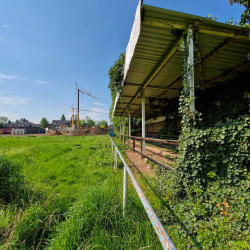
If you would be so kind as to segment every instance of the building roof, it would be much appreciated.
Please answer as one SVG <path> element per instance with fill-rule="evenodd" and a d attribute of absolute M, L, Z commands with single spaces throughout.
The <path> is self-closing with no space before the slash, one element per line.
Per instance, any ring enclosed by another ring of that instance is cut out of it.
<path fill-rule="evenodd" d="M 113 116 L 128 116 L 128 108 L 130 107 L 131 117 L 141 117 L 141 104 L 140 91 L 145 88 L 145 98 L 179 98 L 182 87 L 182 74 L 183 68 L 182 61 L 183 53 L 181 49 L 183 42 L 182 32 L 192 25 L 196 31 L 197 41 L 200 54 L 201 64 L 197 64 L 194 68 L 195 80 L 195 85 L 199 85 L 202 77 L 204 86 L 208 88 L 210 84 L 224 81 L 225 75 L 227 80 L 235 77 L 234 72 L 242 72 L 250 70 L 250 65 L 246 55 L 250 50 L 250 41 L 248 35 L 249 29 L 221 23 L 197 16 L 151 6 L 139 4 L 136 14 L 134 23 L 126 53 L 123 86 L 121 92 L 117 96 L 113 112 Z M 152 111 L 146 101 L 146 118 L 150 118 Z"/>

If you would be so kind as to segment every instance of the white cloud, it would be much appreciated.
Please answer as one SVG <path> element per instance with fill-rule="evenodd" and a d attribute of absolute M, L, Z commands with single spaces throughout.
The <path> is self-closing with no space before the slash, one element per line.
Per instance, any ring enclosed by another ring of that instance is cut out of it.
<path fill-rule="evenodd" d="M 8 29 L 10 28 L 6 25 L 4 25 L 2 26 L 6 29 Z"/>
<path fill-rule="evenodd" d="M 94 102 L 95 105 L 99 105 L 104 106 L 105 104 L 100 103 L 96 102 Z"/>
<path fill-rule="evenodd" d="M 1 73 L 0 74 L 0 80 L 5 79 L 9 80 L 14 79 L 15 79 L 19 76 L 17 75 L 5 75 Z"/>
<path fill-rule="evenodd" d="M 2 104 L 17 105 L 26 104 L 28 99 L 28 98 L 11 97 L 0 97 L 0 103 Z"/>
<path fill-rule="evenodd" d="M 50 82 L 45 81 L 35 80 L 33 81 L 39 84 L 48 84 Z"/>
<path fill-rule="evenodd" d="M 0 74 L 0 80 L 7 80 L 18 79 L 16 78 L 29 81 L 34 82 L 38 84 L 46 84 L 50 83 L 48 81 L 34 80 L 30 80 L 29 78 L 25 77 L 20 77 L 17 75 L 5 75 L 1 73 Z"/>

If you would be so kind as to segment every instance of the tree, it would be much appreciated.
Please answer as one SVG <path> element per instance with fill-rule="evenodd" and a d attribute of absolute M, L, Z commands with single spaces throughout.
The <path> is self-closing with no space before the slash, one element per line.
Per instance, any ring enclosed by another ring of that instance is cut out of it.
<path fill-rule="evenodd" d="M 120 117 L 113 117 L 113 110 L 117 94 L 121 91 L 122 87 L 122 83 L 124 76 L 124 75 L 125 53 L 121 53 L 119 57 L 115 62 L 113 66 L 111 66 L 108 72 L 110 82 L 108 86 L 111 92 L 111 101 L 112 101 L 109 112 L 109 118 L 112 123 L 117 131 L 119 131 L 120 121 Z M 126 125 L 128 118 L 127 119 L 125 116 L 124 121 Z"/>
<path fill-rule="evenodd" d="M 88 116 L 86 116 L 85 119 L 87 125 L 90 126 L 94 126 L 95 124 L 94 120 L 92 119 Z"/>
<path fill-rule="evenodd" d="M 48 126 L 48 120 L 47 119 L 43 117 L 41 121 L 40 122 L 40 127 L 43 128 L 47 128 Z"/>
<path fill-rule="evenodd" d="M 83 127 L 87 125 L 86 121 L 87 120 L 83 119 L 78 122 L 81 124 L 79 125 Z"/>
<path fill-rule="evenodd" d="M 19 124 L 23 124 L 27 122 L 29 122 L 26 118 L 22 118 L 20 119 L 19 120 Z"/>
<path fill-rule="evenodd" d="M 103 120 L 102 120 L 99 122 L 99 126 L 105 126 L 105 128 L 108 128 L 108 124 L 107 121 Z"/>
<path fill-rule="evenodd" d="M 63 113 L 60 120 L 65 121 L 66 119 L 64 115 Z"/>
<path fill-rule="evenodd" d="M 11 122 L 12 121 L 8 120 L 8 124 L 11 124 Z"/>
<path fill-rule="evenodd" d="M 3 124 L 4 123 L 0 122 L 0 128 L 3 128 Z"/>
<path fill-rule="evenodd" d="M 239 4 L 244 6 L 246 8 L 244 12 L 243 12 L 241 16 L 241 20 L 239 24 L 240 26 L 245 27 L 249 27 L 250 25 L 250 1 L 248 0 L 227 0 L 232 6 L 233 4 L 234 3 Z"/>
<path fill-rule="evenodd" d="M 4 116 L 0 116 L 0 122 L 4 124 L 5 123 L 7 123 L 8 119 L 8 118 Z"/>

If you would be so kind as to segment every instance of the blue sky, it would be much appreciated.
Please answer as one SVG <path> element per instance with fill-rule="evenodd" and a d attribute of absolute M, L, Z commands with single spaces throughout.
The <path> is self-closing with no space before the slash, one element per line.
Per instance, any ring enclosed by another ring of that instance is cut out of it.
<path fill-rule="evenodd" d="M 108 113 L 111 102 L 110 93 L 108 88 L 109 80 L 107 74 L 108 70 L 121 53 L 125 52 L 133 23 L 138 0 L 44 0 L 40 1 L 28 0 L 1 0 L 0 5 L 0 116 L 6 116 L 12 121 L 21 118 L 25 118 L 32 122 L 39 123 L 42 117 L 46 117 L 49 121 L 60 119 L 61 115 L 65 113 L 66 119 L 70 119 L 72 111 L 69 106 L 76 105 L 76 99 L 75 82 L 79 83 L 87 91 L 91 90 L 91 94 L 99 99 L 98 101 L 85 95 L 80 100 L 80 108 L 102 112 L 96 113 L 80 112 L 80 120 L 88 115 L 95 120 L 108 120 Z M 205 17 L 209 14 L 218 17 L 217 21 L 226 22 L 229 18 L 234 17 L 234 21 L 238 21 L 243 10 L 239 5 L 230 6 L 226 0 L 177 0 L 173 1 L 167 0 L 144 0 L 144 4 L 160 7 Z"/>

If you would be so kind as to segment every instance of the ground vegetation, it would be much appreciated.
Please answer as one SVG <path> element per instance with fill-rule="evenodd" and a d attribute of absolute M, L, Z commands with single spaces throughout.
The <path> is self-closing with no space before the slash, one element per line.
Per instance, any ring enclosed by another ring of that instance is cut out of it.
<path fill-rule="evenodd" d="M 169 225 L 174 226 L 175 217 L 181 220 L 186 229 L 182 229 L 184 234 L 195 237 L 195 241 L 189 243 L 201 249 L 249 249 L 250 208 L 249 204 L 250 196 L 250 170 L 249 165 L 250 161 L 249 154 L 250 128 L 249 101 L 250 91 L 248 82 L 249 72 L 238 75 L 237 79 L 226 82 L 208 89 L 197 91 L 196 105 L 197 109 L 193 114 L 190 109 L 190 105 L 195 99 L 190 97 L 189 77 L 191 68 L 188 62 L 188 45 L 186 41 L 183 62 L 184 69 L 183 76 L 183 90 L 181 94 L 179 105 L 179 111 L 182 116 L 183 127 L 179 141 L 179 154 L 177 163 L 176 172 L 171 172 L 159 167 L 159 187 L 162 195 L 168 197 L 168 201 L 163 220 Z M 184 37 L 188 36 L 184 32 Z"/>
<path fill-rule="evenodd" d="M 76 137 L 66 136 L 38 137 L 34 136 L 20 137 L 5 137 L 1 139 L 0 153 L 2 156 L 0 160 L 0 178 L 5 180 L 4 186 L 1 186 L 0 195 L 1 200 L 0 211 L 0 241 L 1 249 L 140 249 L 149 248 L 154 249 L 161 249 L 158 239 L 137 196 L 133 187 L 129 186 L 128 191 L 128 205 L 126 219 L 122 215 L 122 179 L 123 175 L 122 162 L 118 161 L 118 171 L 114 172 L 114 157 L 111 150 L 111 145 L 108 136 L 92 136 Z"/>

